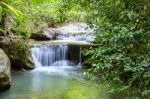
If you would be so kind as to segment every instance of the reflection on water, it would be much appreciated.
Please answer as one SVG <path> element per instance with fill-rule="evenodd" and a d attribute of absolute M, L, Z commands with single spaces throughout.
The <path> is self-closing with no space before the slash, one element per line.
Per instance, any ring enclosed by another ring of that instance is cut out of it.
<path fill-rule="evenodd" d="M 0 99 L 105 99 L 105 92 L 104 90 L 100 92 L 101 91 L 92 84 L 91 84 L 83 79 L 83 76 L 81 76 L 81 68 L 79 67 L 63 66 L 65 67 L 52 67 L 38 68 L 32 71 L 23 73 L 20 72 L 12 74 L 12 85 L 11 89 L 5 92 L 1 93 L 0 94 Z M 99 98 L 102 97 L 104 98 Z"/>

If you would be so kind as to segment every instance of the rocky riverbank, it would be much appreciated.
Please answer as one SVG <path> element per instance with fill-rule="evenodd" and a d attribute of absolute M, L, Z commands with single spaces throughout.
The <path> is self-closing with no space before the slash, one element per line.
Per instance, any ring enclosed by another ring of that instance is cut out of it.
<path fill-rule="evenodd" d="M 13 36 L 7 35 L 9 36 L 0 36 L 0 91 L 3 91 L 10 88 L 11 84 L 11 69 L 19 70 L 28 69 L 33 69 L 34 67 L 33 59 L 32 58 L 31 54 L 30 47 L 28 47 L 29 45 L 27 41 L 18 36 Z"/>
<path fill-rule="evenodd" d="M 0 50 L 0 91 L 3 91 L 10 88 L 11 77 L 10 66 L 10 61 L 6 54 L 5 53 L 1 48 Z"/>
<path fill-rule="evenodd" d="M 32 33 L 31 40 L 26 40 L 19 36 L 14 35 L 0 36 L 0 91 L 3 90 L 8 89 L 10 86 L 11 78 L 10 73 L 11 75 L 11 69 L 16 70 L 33 69 L 35 65 L 34 64 L 31 52 L 31 47 L 34 46 L 39 46 L 44 45 L 48 46 L 53 45 L 67 45 L 69 46 L 68 50 L 69 54 L 68 58 L 72 61 L 77 64 L 80 63 L 81 58 L 81 51 L 82 47 L 87 47 L 96 46 L 96 45 L 91 43 L 94 41 L 95 37 L 93 32 L 94 30 L 90 28 L 87 24 L 83 23 L 78 23 L 73 22 L 64 24 L 63 25 L 58 27 L 52 28 L 51 27 L 47 29 L 37 33 Z M 78 53 L 80 54 L 75 54 Z"/>

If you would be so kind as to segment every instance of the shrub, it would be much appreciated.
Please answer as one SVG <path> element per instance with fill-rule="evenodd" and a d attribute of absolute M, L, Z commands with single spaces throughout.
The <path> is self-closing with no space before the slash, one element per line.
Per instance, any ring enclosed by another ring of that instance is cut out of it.
<path fill-rule="evenodd" d="M 150 13 L 149 8 L 149 1 L 145 0 L 146 1 L 134 0 L 136 1 L 124 0 L 104 0 L 106 1 L 100 0 L 102 1 L 96 1 L 97 5 L 90 9 L 95 12 L 94 16 L 90 16 L 96 23 L 99 28 L 97 30 L 96 35 L 97 37 L 95 42 L 99 45 L 97 48 L 95 48 L 88 50 L 88 49 L 83 52 L 85 56 L 89 57 L 87 61 L 84 63 L 89 63 L 92 67 L 88 70 L 86 74 L 91 75 L 93 75 L 102 80 L 109 81 L 107 82 L 112 83 L 114 90 L 118 92 L 122 92 L 126 90 L 133 89 L 135 90 L 130 93 L 137 93 L 141 95 L 141 96 L 148 97 L 150 93 L 150 90 L 148 86 L 150 86 L 150 51 L 149 44 L 148 39 L 149 41 L 149 36 L 148 31 L 150 30 L 149 27 L 149 17 Z M 116 88 L 116 84 L 117 82 L 118 86 Z"/>

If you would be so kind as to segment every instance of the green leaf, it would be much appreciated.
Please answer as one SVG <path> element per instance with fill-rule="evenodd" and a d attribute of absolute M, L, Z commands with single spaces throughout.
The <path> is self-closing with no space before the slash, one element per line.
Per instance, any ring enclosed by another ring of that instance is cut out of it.
<path fill-rule="evenodd" d="M 15 16 L 23 15 L 20 11 L 14 8 L 7 4 L 3 2 L 0 2 L 1 5 L 4 6 L 10 10 L 14 13 L 17 15 Z"/>
<path fill-rule="evenodd" d="M 0 28 L 0 32 L 4 32 L 4 30 Z"/>

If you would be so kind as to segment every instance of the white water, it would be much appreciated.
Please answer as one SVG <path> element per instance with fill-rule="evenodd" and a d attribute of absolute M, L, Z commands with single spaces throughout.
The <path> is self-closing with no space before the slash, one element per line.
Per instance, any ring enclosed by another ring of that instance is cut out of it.
<path fill-rule="evenodd" d="M 32 54 L 36 67 L 36 68 L 34 71 L 48 72 L 56 72 L 66 73 L 66 69 L 67 70 L 71 68 L 72 70 L 76 68 L 75 64 L 73 62 L 69 61 L 68 56 L 69 58 L 69 53 L 68 51 L 69 49 L 67 45 L 42 45 L 38 46 L 39 45 L 32 47 Z M 83 42 L 90 41 L 94 41 L 95 37 L 93 34 L 94 30 L 94 27 L 92 30 L 87 24 L 83 23 L 69 23 L 61 27 L 54 29 L 55 28 L 50 28 L 45 31 L 49 34 L 57 35 L 56 36 L 55 40 L 61 40 L 61 42 L 72 41 L 70 42 L 85 41 Z M 79 57 L 79 63 L 80 65 L 82 61 L 82 57 L 81 53 L 82 47 L 80 47 L 79 52 L 80 53 L 71 53 L 73 54 L 77 54 Z M 80 42 L 79 44 L 81 44 Z M 71 71 L 70 69 L 69 71 Z"/>
<path fill-rule="evenodd" d="M 44 45 L 42 46 L 36 46 L 31 49 L 32 51 L 32 55 L 34 59 L 35 64 L 37 67 L 46 66 L 67 66 L 72 64 L 72 65 L 74 64 L 69 61 L 68 60 L 68 46 L 66 45 L 56 45 L 58 46 L 53 45 L 49 46 Z"/>
<path fill-rule="evenodd" d="M 85 23 L 69 22 L 71 23 L 64 24 L 63 26 L 56 28 L 49 28 L 44 31 L 45 34 L 49 36 L 49 38 L 53 38 L 54 35 L 55 40 L 69 40 L 80 41 L 93 42 L 95 40 L 95 36 L 94 33 L 96 29 L 96 27 L 90 28 L 90 26 Z"/>
<path fill-rule="evenodd" d="M 59 74 L 67 76 L 72 70 L 77 69 L 77 67 L 74 67 L 74 63 L 70 61 L 69 62 L 68 55 L 68 46 L 66 45 L 52 45 L 48 46 L 46 45 L 42 45 L 40 46 L 36 46 L 31 49 L 32 50 L 32 54 L 36 68 L 32 71 L 35 72 L 43 72 L 49 74 L 49 73 L 52 74 Z"/>

